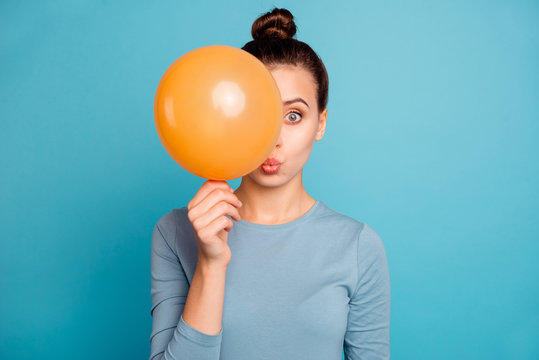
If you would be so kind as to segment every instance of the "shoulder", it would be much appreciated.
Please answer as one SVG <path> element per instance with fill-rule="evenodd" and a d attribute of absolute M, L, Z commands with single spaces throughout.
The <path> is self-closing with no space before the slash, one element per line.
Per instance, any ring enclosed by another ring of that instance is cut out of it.
<path fill-rule="evenodd" d="M 384 246 L 380 235 L 366 222 L 340 212 L 335 210 L 322 201 L 320 203 L 321 207 L 318 213 L 317 221 L 330 226 L 336 231 L 341 234 L 345 231 L 353 235 L 357 242 L 358 252 L 377 252 L 384 251 Z"/>
<path fill-rule="evenodd" d="M 321 224 L 326 227 L 334 230 L 341 234 L 346 233 L 352 234 L 356 236 L 360 233 L 365 224 L 365 223 L 341 212 L 334 209 L 325 203 L 324 201 L 320 200 L 319 203 L 319 207 L 315 221 Z"/>
<path fill-rule="evenodd" d="M 192 232 L 192 227 L 191 229 L 190 223 L 187 217 L 187 208 L 185 205 L 184 207 L 176 208 L 172 209 L 160 217 L 156 223 L 154 227 L 154 235 L 157 231 L 165 240 L 170 246 L 174 242 L 177 237 L 178 233 Z"/>
<path fill-rule="evenodd" d="M 379 234 L 371 227 L 367 223 L 363 223 L 362 229 L 358 236 L 358 243 L 360 249 L 367 249 L 373 251 L 380 252 L 380 251 L 384 252 L 384 247 L 383 242 Z"/>
<path fill-rule="evenodd" d="M 187 206 L 178 208 L 174 208 L 169 211 L 160 217 L 157 222 L 155 226 L 162 230 L 169 230 L 176 227 L 176 226 L 184 224 L 187 219 Z"/>

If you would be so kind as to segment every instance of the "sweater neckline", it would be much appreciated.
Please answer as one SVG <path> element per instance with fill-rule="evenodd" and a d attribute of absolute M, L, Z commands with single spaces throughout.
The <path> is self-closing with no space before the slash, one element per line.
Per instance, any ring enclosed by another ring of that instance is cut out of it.
<path fill-rule="evenodd" d="M 295 219 L 285 223 L 277 224 L 262 224 L 246 221 L 242 219 L 236 221 L 232 219 L 236 227 L 238 225 L 247 228 L 263 230 L 280 230 L 293 227 L 306 221 L 311 218 L 319 206 L 320 206 L 321 200 L 316 200 L 315 202 L 307 212 L 301 216 Z"/>

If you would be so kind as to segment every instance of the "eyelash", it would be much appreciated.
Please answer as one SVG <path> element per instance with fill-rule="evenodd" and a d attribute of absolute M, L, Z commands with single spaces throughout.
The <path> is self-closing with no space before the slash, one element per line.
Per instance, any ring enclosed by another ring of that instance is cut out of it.
<path fill-rule="evenodd" d="M 298 111 L 292 111 L 287 114 L 286 114 L 285 118 L 289 117 L 287 116 L 293 113 L 299 115 L 300 117 L 300 119 L 295 121 L 287 121 L 288 123 L 292 125 L 296 125 L 302 121 L 302 113 Z"/>

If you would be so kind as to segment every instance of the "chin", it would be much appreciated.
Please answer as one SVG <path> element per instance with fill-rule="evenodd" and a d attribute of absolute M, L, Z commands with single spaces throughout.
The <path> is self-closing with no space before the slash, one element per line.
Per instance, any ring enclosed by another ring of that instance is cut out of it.
<path fill-rule="evenodd" d="M 273 174 L 267 174 L 260 168 L 259 168 L 249 174 L 252 181 L 262 186 L 274 187 L 286 182 L 287 181 L 283 181 L 284 177 L 281 169 L 277 172 Z"/>

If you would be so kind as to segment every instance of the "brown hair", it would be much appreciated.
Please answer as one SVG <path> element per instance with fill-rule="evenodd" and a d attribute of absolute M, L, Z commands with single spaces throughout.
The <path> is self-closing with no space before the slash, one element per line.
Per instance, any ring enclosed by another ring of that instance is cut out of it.
<path fill-rule="evenodd" d="M 268 67 L 279 65 L 290 65 L 301 66 L 311 73 L 317 86 L 317 99 L 318 111 L 322 112 L 327 105 L 328 97 L 328 75 L 325 66 L 320 58 L 309 45 L 292 37 L 296 34 L 296 26 L 291 12 L 283 8 L 274 8 L 273 10 L 262 15 L 254 21 L 251 32 L 253 39 L 245 44 L 242 49 L 250 53 L 256 57 Z"/>

